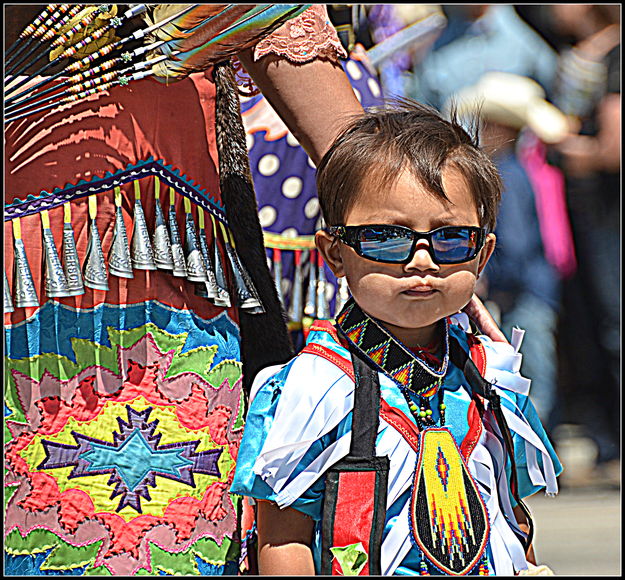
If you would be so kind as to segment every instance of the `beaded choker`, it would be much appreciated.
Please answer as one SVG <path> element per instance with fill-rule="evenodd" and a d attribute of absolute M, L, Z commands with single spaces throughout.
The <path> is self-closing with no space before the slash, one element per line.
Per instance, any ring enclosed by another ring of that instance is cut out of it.
<path fill-rule="evenodd" d="M 417 356 L 384 328 L 382 324 L 364 312 L 351 298 L 337 317 L 338 330 L 352 346 L 378 369 L 398 384 L 404 394 L 409 407 L 420 426 L 430 426 L 434 424 L 429 403 L 430 399 L 436 394 L 447 371 L 449 360 L 449 345 L 448 322 L 444 320 L 444 336 L 442 361 L 437 369 Z M 420 402 L 419 408 L 409 395 L 418 395 Z M 445 406 L 441 402 L 440 409 L 443 424 Z"/>

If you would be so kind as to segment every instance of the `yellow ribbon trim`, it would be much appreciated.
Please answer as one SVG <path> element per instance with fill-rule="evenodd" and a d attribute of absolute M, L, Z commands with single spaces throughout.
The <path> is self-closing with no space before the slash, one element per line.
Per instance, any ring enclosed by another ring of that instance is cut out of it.
<path fill-rule="evenodd" d="M 12 220 L 13 226 L 13 230 L 14 238 L 17 239 L 21 239 L 21 226 L 19 218 L 13 218 Z"/>
<path fill-rule="evenodd" d="M 40 215 L 42 224 L 43 229 L 50 229 L 50 223 L 48 210 L 43 210 Z"/>
<path fill-rule="evenodd" d="M 314 235 L 291 237 L 287 237 L 282 235 L 264 231 L 263 233 L 264 239 L 264 243 L 267 248 L 285 250 L 309 250 L 315 248 Z"/>
<path fill-rule="evenodd" d="M 94 221 L 97 215 L 97 197 L 96 195 L 92 195 L 88 198 L 89 212 L 90 218 Z"/>

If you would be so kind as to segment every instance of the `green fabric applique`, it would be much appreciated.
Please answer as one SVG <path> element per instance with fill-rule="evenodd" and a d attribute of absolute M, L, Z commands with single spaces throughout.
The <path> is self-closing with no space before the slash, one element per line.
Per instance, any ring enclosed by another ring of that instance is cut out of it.
<path fill-rule="evenodd" d="M 358 575 L 362 571 L 368 560 L 368 555 L 362 543 L 358 542 L 347 546 L 330 548 L 330 550 L 340 565 L 343 573 L 345 576 Z"/>
<path fill-rule="evenodd" d="M 73 546 L 65 542 L 53 532 L 42 529 L 34 529 L 24 538 L 16 528 L 7 535 L 5 549 L 8 554 L 15 555 L 32 555 L 53 549 L 41 565 L 41 570 L 48 571 L 70 570 L 83 567 L 95 560 L 97 554 L 101 547 L 102 540 L 96 539 L 90 544 L 82 546 Z"/>

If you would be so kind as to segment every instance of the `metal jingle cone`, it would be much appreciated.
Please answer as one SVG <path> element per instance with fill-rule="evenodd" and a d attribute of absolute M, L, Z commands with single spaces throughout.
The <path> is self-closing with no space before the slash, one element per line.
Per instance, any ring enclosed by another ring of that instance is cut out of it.
<path fill-rule="evenodd" d="M 207 279 L 204 261 L 200 248 L 198 240 L 193 216 L 189 210 L 185 214 L 185 246 L 186 252 L 187 280 L 194 282 L 199 282 L 204 283 Z M 187 201 L 185 197 L 185 202 Z"/>
<path fill-rule="evenodd" d="M 344 276 L 337 279 L 337 290 L 335 304 L 335 318 L 339 315 L 346 303 L 349 299 L 349 290 L 347 280 Z"/>
<path fill-rule="evenodd" d="M 117 205 L 113 239 L 108 261 L 110 273 L 116 276 L 124 278 L 134 278 L 131 255 L 128 240 L 127 232 L 124 221 L 121 207 Z"/>
<path fill-rule="evenodd" d="M 45 291 L 48 298 L 61 297 L 65 297 L 70 296 L 69 289 L 67 281 L 60 258 L 57 251 L 52 231 L 49 226 L 47 211 L 44 210 L 41 215 L 44 224 L 43 231 L 43 240 L 45 259 Z"/>
<path fill-rule="evenodd" d="M 169 232 L 170 234 L 173 265 L 173 276 L 186 278 L 187 274 L 185 258 L 178 226 L 174 202 L 174 191 L 170 189 L 171 201 L 169 208 L 168 219 Z"/>
<path fill-rule="evenodd" d="M 168 270 L 174 270 L 174 262 L 172 252 L 172 246 L 160 201 L 157 197 L 155 200 L 155 228 L 152 243 L 153 243 L 154 259 L 157 268 Z"/>
<path fill-rule="evenodd" d="M 281 250 L 277 248 L 273 248 L 273 274 L 274 282 L 280 303 L 284 306 L 285 302 L 284 295 L 282 287 L 282 259 Z"/>
<path fill-rule="evenodd" d="M 324 320 L 331 318 L 326 292 L 328 282 L 327 281 L 322 257 L 320 253 L 318 253 L 318 268 L 316 296 L 316 302 L 317 318 Z"/>
<path fill-rule="evenodd" d="M 73 229 L 71 223 L 71 206 L 67 202 L 64 208 L 65 214 L 63 233 L 63 259 L 64 271 L 68 286 L 68 296 L 75 296 L 84 294 L 85 292 L 80 263 L 78 256 Z"/>
<path fill-rule="evenodd" d="M 256 290 L 249 275 L 245 270 L 239 258 L 231 244 L 226 239 L 225 242 L 226 253 L 230 262 L 235 284 L 235 288 L 237 293 L 237 305 L 241 308 L 252 314 L 263 314 L 265 310 L 261 303 Z"/>
<path fill-rule="evenodd" d="M 301 260 L 301 250 L 294 250 L 294 277 L 292 290 L 288 313 L 288 321 L 294 323 L 301 323 L 303 315 L 303 294 L 304 290 L 303 285 L 304 284 Z"/>
<path fill-rule="evenodd" d="M 217 296 L 213 299 L 214 305 L 228 308 L 232 305 L 222 261 L 216 238 L 213 247 L 214 253 L 215 278 L 217 286 Z"/>
<path fill-rule="evenodd" d="M 216 290 L 209 283 L 208 259 L 210 259 L 208 255 L 208 248 L 206 242 L 206 237 L 204 226 L 204 212 L 202 208 L 198 206 L 199 227 L 197 237 L 200 254 L 204 267 L 206 278 L 203 283 L 197 283 L 196 285 L 195 294 L 204 298 L 213 299 L 217 294 Z"/>
<path fill-rule="evenodd" d="M 134 208 L 134 225 L 131 250 L 132 267 L 139 270 L 157 270 L 154 258 L 154 254 L 151 242 L 144 212 L 140 199 L 136 198 Z"/>
<path fill-rule="evenodd" d="M 207 278 L 205 282 L 206 297 L 213 300 L 218 294 L 218 287 L 216 281 L 214 269 L 211 258 L 209 253 L 208 246 L 206 239 L 205 227 L 199 227 L 198 236 L 201 253 L 204 260 L 205 269 Z"/>
<path fill-rule="evenodd" d="M 305 316 L 313 318 L 315 317 L 316 309 L 316 297 L 317 281 L 314 254 L 314 250 L 309 250 L 309 276 L 306 300 L 304 307 L 304 312 Z"/>
<path fill-rule="evenodd" d="M 93 289 L 107 291 L 109 290 L 105 260 L 95 219 L 91 219 L 88 245 L 83 272 L 84 285 Z"/>
<path fill-rule="evenodd" d="M 15 272 L 14 279 L 15 301 L 15 306 L 19 308 L 24 307 L 34 307 L 39 306 L 39 302 L 35 288 L 34 282 L 27 258 L 25 247 L 21 237 L 21 229 L 19 219 L 17 218 L 13 220 L 14 238 L 14 264 Z"/>
<path fill-rule="evenodd" d="M 14 311 L 13 303 L 11 298 L 11 294 L 6 273 L 4 271 L 4 313 L 10 313 Z"/>

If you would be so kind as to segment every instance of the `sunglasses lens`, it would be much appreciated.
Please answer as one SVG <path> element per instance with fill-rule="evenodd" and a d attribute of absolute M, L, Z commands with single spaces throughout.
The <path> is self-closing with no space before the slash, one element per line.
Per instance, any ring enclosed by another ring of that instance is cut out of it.
<path fill-rule="evenodd" d="M 477 253 L 480 238 L 478 230 L 472 228 L 454 227 L 447 227 L 439 230 L 432 235 L 432 247 L 437 263 L 459 263 L 473 259 Z"/>
<path fill-rule="evenodd" d="M 387 262 L 395 262 L 400 263 L 406 261 L 409 257 L 413 242 L 413 238 L 410 232 L 389 226 L 372 226 L 362 228 L 359 233 L 358 240 L 362 255 L 373 260 L 379 260 Z"/>

